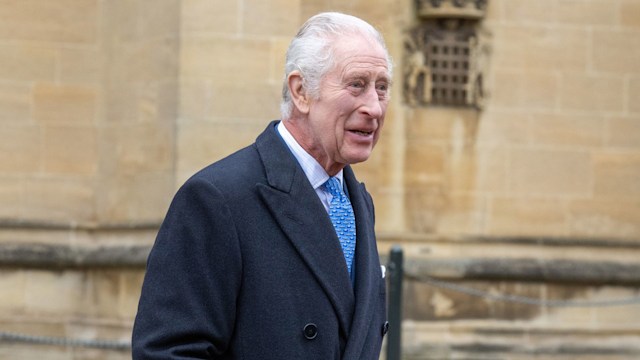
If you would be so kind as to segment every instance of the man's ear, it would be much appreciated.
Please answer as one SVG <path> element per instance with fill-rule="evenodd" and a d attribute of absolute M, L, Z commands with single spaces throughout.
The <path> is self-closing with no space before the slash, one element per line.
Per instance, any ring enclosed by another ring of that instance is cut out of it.
<path fill-rule="evenodd" d="M 303 79 L 301 74 L 297 71 L 292 71 L 288 76 L 287 80 L 288 82 L 289 92 L 293 103 L 299 112 L 306 114 L 309 112 L 309 100 L 307 91 L 303 84 Z"/>

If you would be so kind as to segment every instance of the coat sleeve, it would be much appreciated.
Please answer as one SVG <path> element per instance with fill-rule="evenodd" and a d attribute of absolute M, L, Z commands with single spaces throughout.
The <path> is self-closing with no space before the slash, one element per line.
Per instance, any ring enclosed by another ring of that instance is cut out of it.
<path fill-rule="evenodd" d="M 235 224 L 223 195 L 212 183 L 201 178 L 191 178 L 178 192 L 174 198 L 147 261 L 147 268 L 133 331 L 133 359 L 217 359 L 228 348 L 234 328 L 236 309 L 236 299 L 240 289 L 242 266 L 240 248 Z"/>

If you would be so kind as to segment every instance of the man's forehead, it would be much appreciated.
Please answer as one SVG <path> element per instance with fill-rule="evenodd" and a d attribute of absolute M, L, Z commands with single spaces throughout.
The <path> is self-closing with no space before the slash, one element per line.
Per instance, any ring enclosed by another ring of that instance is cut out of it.
<path fill-rule="evenodd" d="M 388 77 L 389 71 L 386 58 L 377 56 L 361 55 L 356 55 L 338 60 L 336 67 L 342 74 L 342 76 L 369 76 L 374 75 L 378 77 L 384 76 Z"/>

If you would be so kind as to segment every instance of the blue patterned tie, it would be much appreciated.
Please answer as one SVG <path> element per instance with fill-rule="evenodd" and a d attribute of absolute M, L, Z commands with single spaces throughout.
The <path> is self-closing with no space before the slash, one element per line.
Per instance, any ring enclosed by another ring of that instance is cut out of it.
<path fill-rule="evenodd" d="M 355 219 L 352 207 L 348 198 L 341 189 L 340 184 L 338 179 L 334 177 L 330 177 L 324 184 L 325 189 L 333 196 L 329 205 L 329 216 L 339 238 L 346 262 L 349 274 L 351 274 L 353 259 L 355 251 L 356 239 L 356 234 Z"/>

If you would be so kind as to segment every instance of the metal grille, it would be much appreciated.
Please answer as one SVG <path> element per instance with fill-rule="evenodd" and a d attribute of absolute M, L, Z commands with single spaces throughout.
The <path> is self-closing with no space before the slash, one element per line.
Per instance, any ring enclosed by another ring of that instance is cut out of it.
<path fill-rule="evenodd" d="M 405 44 L 405 48 L 407 53 L 405 65 L 405 96 L 408 103 L 413 106 L 432 104 L 436 105 L 480 107 L 483 95 L 482 86 L 483 58 L 484 54 L 474 22 L 460 19 L 445 19 L 426 22 L 411 30 Z"/>
<path fill-rule="evenodd" d="M 470 48 L 468 42 L 460 39 L 453 34 L 446 34 L 441 38 L 432 38 L 427 48 L 427 57 L 431 71 L 431 103 L 436 104 L 460 106 L 467 105 L 467 96 Z"/>

